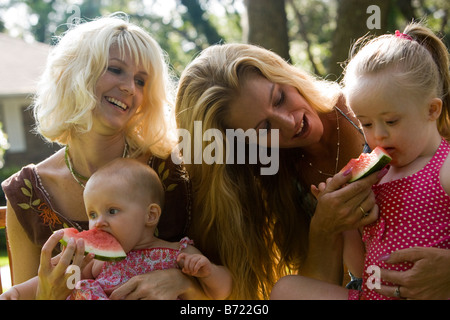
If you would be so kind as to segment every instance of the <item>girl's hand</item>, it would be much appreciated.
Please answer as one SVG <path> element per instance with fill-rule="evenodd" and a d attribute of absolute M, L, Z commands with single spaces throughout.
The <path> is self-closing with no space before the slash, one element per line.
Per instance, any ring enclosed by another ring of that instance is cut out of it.
<path fill-rule="evenodd" d="M 55 300 L 64 299 L 71 293 L 72 289 L 69 289 L 67 282 L 70 274 L 66 274 L 66 270 L 69 265 L 77 265 L 81 269 L 89 262 L 93 259 L 93 255 L 84 256 L 84 240 L 78 239 L 75 243 L 74 239 L 70 239 L 67 246 L 66 246 L 61 254 L 52 259 L 52 250 L 58 245 L 64 234 L 63 230 L 59 230 L 52 235 L 43 246 L 41 253 L 40 264 L 38 272 L 38 285 L 36 295 L 36 299 Z"/>

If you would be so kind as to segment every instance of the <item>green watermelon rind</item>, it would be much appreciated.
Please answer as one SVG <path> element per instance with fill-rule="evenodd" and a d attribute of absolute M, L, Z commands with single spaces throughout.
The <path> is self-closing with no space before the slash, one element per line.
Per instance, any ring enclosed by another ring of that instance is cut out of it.
<path fill-rule="evenodd" d="M 84 255 L 86 255 L 90 253 L 94 253 L 94 259 L 100 260 L 103 261 L 118 261 L 122 260 L 127 257 L 125 252 L 117 254 L 118 253 L 114 253 L 100 252 L 102 251 L 94 248 L 90 248 L 85 246 L 85 250 Z M 69 237 L 64 234 L 63 238 L 59 241 L 63 246 L 67 246 L 68 242 L 71 238 Z"/>
<path fill-rule="evenodd" d="M 352 177 L 349 181 L 350 182 L 354 182 L 358 180 L 362 179 L 368 176 L 373 173 L 382 169 L 391 162 L 392 159 L 386 152 L 382 151 L 381 157 L 376 161 L 376 163 L 371 166 L 366 170 L 357 175 L 353 176 Z"/>

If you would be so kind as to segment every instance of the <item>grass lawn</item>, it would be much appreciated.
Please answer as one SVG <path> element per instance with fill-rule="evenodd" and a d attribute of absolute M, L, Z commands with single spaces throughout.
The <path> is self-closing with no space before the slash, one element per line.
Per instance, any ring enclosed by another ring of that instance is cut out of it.
<path fill-rule="evenodd" d="M 3 292 L 10 288 L 10 280 L 8 270 L 7 272 L 7 269 L 1 271 L 2 279 Z M 9 261 L 5 251 L 0 251 L 0 267 L 3 267 L 8 265 Z"/>

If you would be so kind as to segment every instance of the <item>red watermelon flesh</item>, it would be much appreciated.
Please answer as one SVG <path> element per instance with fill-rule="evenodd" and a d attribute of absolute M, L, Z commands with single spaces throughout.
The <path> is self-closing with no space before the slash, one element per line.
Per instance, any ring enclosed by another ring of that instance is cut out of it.
<path fill-rule="evenodd" d="M 74 228 L 65 228 L 63 237 L 60 241 L 65 247 L 70 239 L 70 238 L 74 238 L 75 242 L 78 239 L 83 239 L 85 244 L 85 254 L 92 253 L 96 254 L 94 258 L 99 260 L 106 261 L 116 261 L 124 259 L 127 256 L 117 239 L 109 233 L 96 228 L 89 230 L 80 232 Z"/>
<path fill-rule="evenodd" d="M 386 151 L 381 147 L 377 147 L 370 153 L 362 153 L 358 159 L 351 159 L 347 164 L 341 171 L 345 171 L 352 167 L 352 177 L 348 182 L 353 182 L 357 180 L 361 179 L 371 174 L 384 168 L 392 159 Z"/>

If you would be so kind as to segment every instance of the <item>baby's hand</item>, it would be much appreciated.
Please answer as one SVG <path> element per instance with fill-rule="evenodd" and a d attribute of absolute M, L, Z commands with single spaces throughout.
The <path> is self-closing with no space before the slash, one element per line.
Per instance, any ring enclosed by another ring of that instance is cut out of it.
<path fill-rule="evenodd" d="M 177 262 L 182 266 L 182 272 L 188 275 L 199 277 L 206 277 L 210 276 L 211 272 L 211 263 L 204 255 L 200 254 L 194 254 L 180 253 L 177 258 Z"/>

